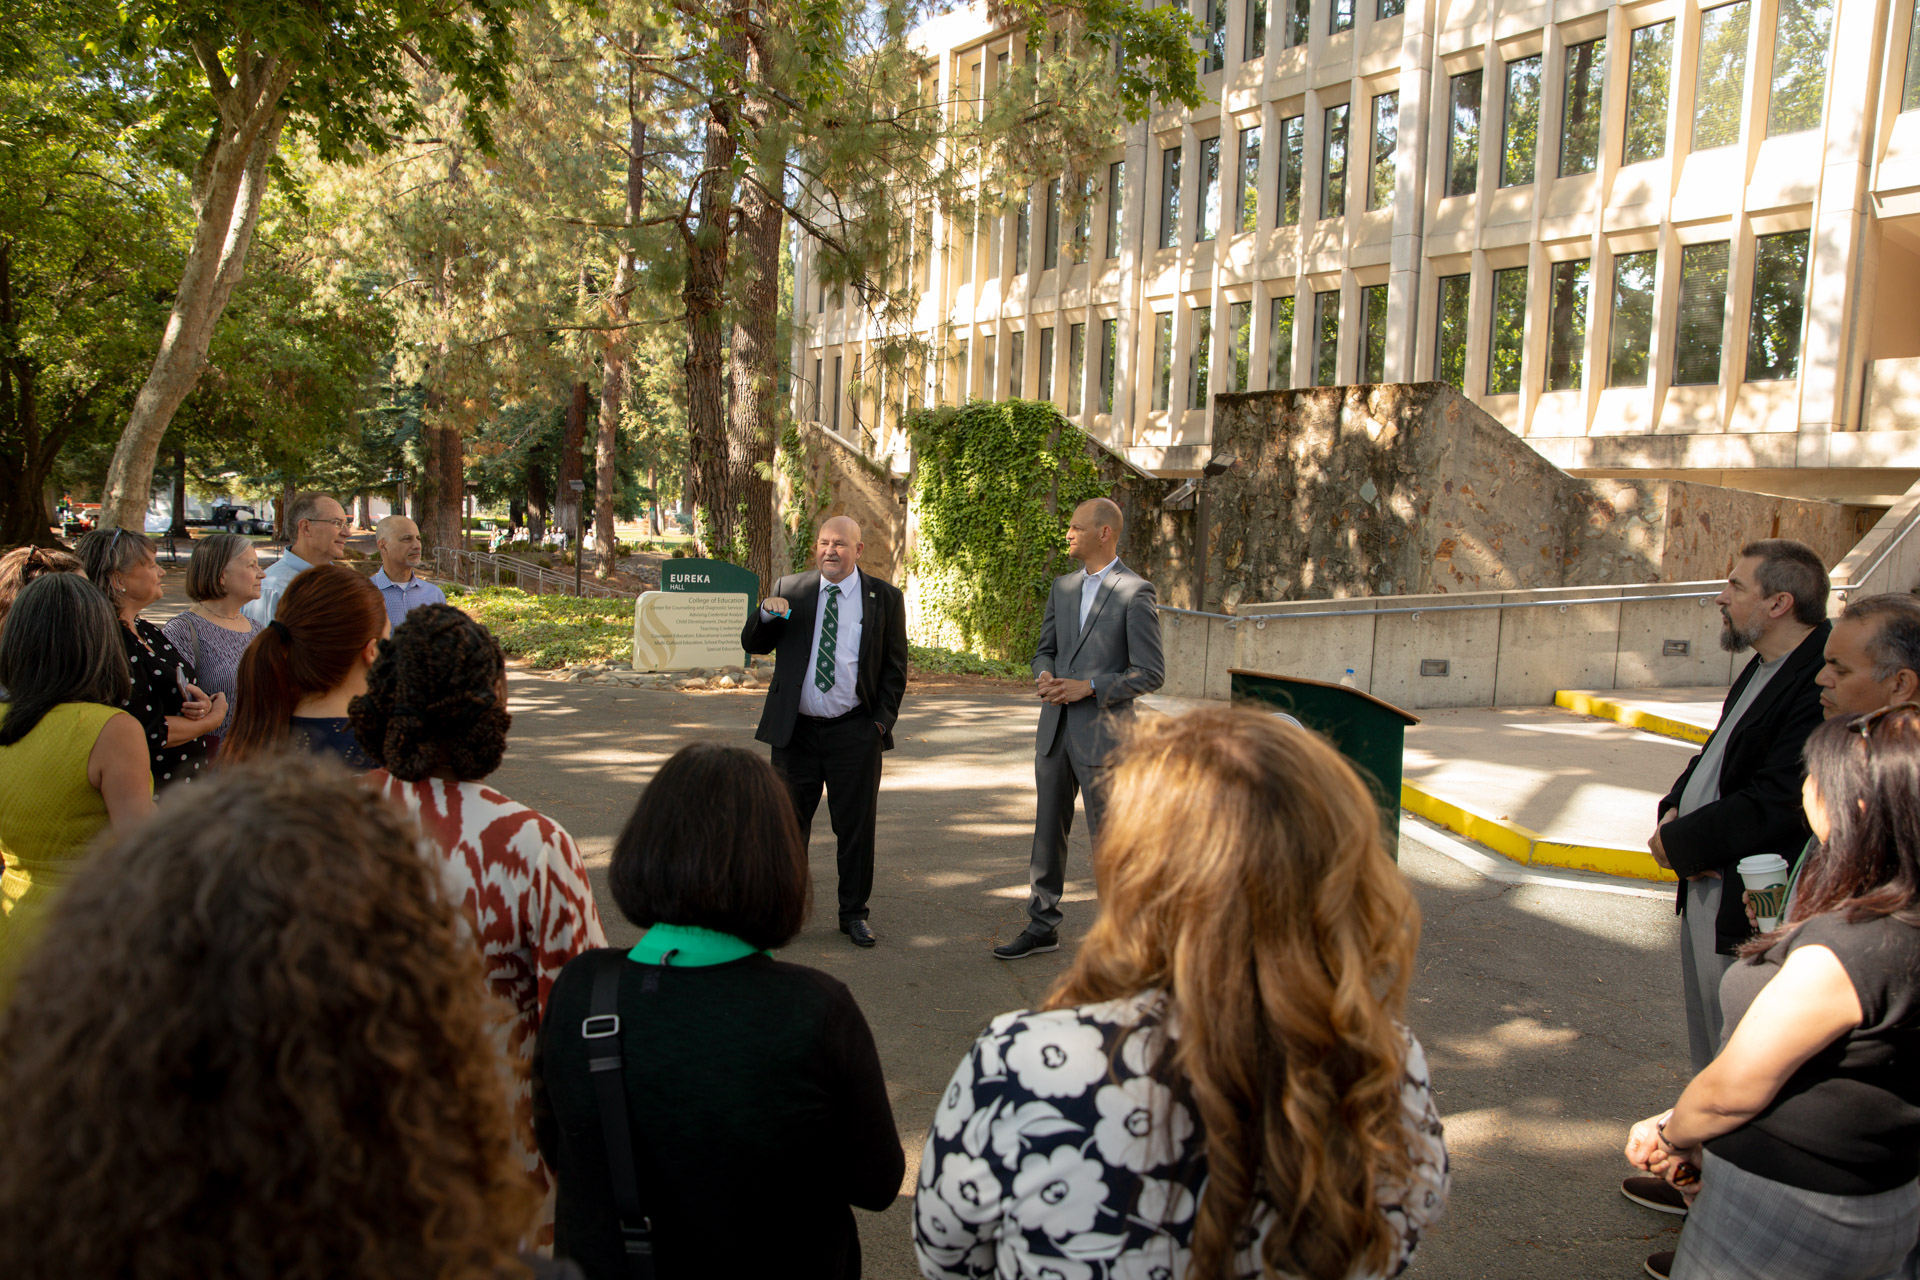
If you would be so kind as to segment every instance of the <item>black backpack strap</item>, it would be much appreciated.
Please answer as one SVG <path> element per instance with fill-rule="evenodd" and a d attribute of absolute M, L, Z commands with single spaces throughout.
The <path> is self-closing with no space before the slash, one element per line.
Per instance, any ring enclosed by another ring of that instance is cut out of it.
<path fill-rule="evenodd" d="M 629 962 L 617 952 L 615 962 L 602 964 L 594 975 L 588 1016 L 579 1029 L 587 1045 L 588 1061 L 601 1121 L 609 1175 L 630 1280 L 655 1280 L 651 1221 L 641 1209 L 625 1089 L 618 1009 L 621 977 Z M 657 975 L 649 973 L 649 987 L 657 986 Z"/>

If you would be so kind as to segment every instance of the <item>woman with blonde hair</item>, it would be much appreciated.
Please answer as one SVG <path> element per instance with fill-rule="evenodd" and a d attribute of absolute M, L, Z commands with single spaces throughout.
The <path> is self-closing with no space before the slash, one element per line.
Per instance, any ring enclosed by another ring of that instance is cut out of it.
<path fill-rule="evenodd" d="M 1090 1280 L 1283 1276 L 1330 1280 L 1398 1275 L 1446 1200 L 1447 1160 L 1421 1049 L 1400 1019 L 1419 932 L 1417 905 L 1382 844 L 1379 811 L 1363 781 L 1322 738 L 1269 716 L 1223 709 L 1141 721 L 1121 753 L 1094 862 L 1102 913 L 1044 1008 L 995 1018 L 959 1066 L 936 1112 L 920 1169 L 915 1241 L 923 1274 L 934 1278 L 1060 1274 Z"/>

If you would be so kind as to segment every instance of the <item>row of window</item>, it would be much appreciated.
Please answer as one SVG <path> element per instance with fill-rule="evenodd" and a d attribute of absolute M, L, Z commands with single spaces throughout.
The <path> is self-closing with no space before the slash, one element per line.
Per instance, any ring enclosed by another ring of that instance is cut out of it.
<path fill-rule="evenodd" d="M 1756 238 L 1744 375 L 1746 382 L 1798 377 L 1810 232 L 1803 230 Z M 1731 241 L 1682 246 L 1670 363 L 1672 385 L 1711 385 L 1721 382 Z M 1651 371 L 1657 252 L 1618 254 L 1613 260 L 1604 387 L 1647 386 Z M 1585 384 L 1588 318 L 1592 309 L 1592 260 L 1554 262 L 1548 272 L 1545 390 L 1577 390 Z M 1529 269 L 1523 266 L 1493 271 L 1484 394 L 1519 392 L 1529 306 Z M 1466 390 L 1473 278 L 1464 274 L 1439 278 L 1433 377 Z M 1312 386 L 1339 385 L 1341 292 L 1314 292 L 1305 342 Z M 1388 289 L 1383 283 L 1358 290 L 1360 334 L 1354 382 L 1384 381 Z M 1189 308 L 1184 407 L 1205 410 L 1212 390 L 1213 310 L 1209 304 Z M 1234 393 L 1253 389 L 1254 303 L 1228 303 L 1223 388 Z M 1267 389 L 1291 387 L 1296 337 L 1294 296 L 1269 299 Z M 1150 408 L 1161 412 L 1173 407 L 1174 313 L 1157 310 L 1151 320 Z M 1097 320 L 1095 412 L 1112 412 L 1118 349 L 1118 321 Z M 1068 325 L 1066 413 L 1080 415 L 1087 362 L 1088 324 Z M 1055 330 L 1038 329 L 1038 399 L 1054 400 Z M 1024 396 L 1025 330 L 1008 334 L 1007 396 Z M 991 396 L 998 391 L 994 343 L 983 351 L 980 386 Z M 963 395 L 967 393 L 968 343 L 955 347 Z M 820 388 L 821 363 L 815 360 L 815 388 Z M 836 356 L 833 387 L 842 385 Z M 831 425 L 839 429 L 837 402 Z"/>

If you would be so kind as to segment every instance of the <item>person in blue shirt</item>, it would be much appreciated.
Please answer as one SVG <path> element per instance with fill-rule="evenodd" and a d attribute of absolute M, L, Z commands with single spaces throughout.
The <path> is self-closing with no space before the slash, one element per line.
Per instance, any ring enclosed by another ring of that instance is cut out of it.
<path fill-rule="evenodd" d="M 242 614 L 264 628 L 273 620 L 281 596 L 297 575 L 312 567 L 328 565 L 344 557 L 351 521 L 339 502 L 324 493 L 300 491 L 286 502 L 285 527 L 293 533 L 286 549 L 264 574 L 259 597 L 243 606 Z"/>
<path fill-rule="evenodd" d="M 381 519 L 376 526 L 376 543 L 382 567 L 371 576 L 371 581 L 380 590 L 391 624 L 398 628 L 410 611 L 423 605 L 447 603 L 443 590 L 418 576 L 416 570 L 422 558 L 423 542 L 416 523 L 403 515 L 393 514 Z"/>

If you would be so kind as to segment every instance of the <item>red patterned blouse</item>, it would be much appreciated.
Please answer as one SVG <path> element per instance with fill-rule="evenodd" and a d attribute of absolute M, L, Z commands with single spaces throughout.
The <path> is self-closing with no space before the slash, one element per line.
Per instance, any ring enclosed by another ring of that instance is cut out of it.
<path fill-rule="evenodd" d="M 558 823 L 480 783 L 426 779 L 408 783 L 378 769 L 367 776 L 368 783 L 402 806 L 418 823 L 441 860 L 449 892 L 461 903 L 481 947 L 488 989 L 516 1015 L 503 1028 L 502 1048 L 515 1070 L 514 1112 L 524 1167 L 548 1193 L 547 1224 L 552 1220 L 551 1178 L 540 1157 L 534 1140 L 530 1072 L 540 1018 L 555 980 L 567 962 L 585 950 L 607 945 L 584 863 L 572 837 Z"/>

